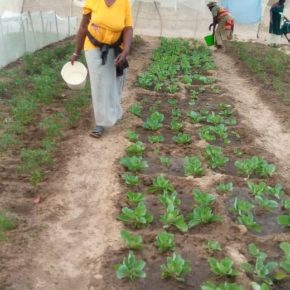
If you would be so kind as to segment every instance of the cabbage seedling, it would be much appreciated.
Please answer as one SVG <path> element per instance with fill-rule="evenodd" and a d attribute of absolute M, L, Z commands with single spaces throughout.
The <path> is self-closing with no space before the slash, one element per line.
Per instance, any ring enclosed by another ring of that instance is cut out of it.
<path fill-rule="evenodd" d="M 225 282 L 221 284 L 217 285 L 211 282 L 207 282 L 203 284 L 202 283 L 201 290 L 244 290 L 244 287 L 241 286 L 235 283 L 231 283 Z"/>
<path fill-rule="evenodd" d="M 184 160 L 184 171 L 186 176 L 200 176 L 204 175 L 204 170 L 202 166 L 202 163 L 198 157 L 193 156 L 191 157 L 185 157 Z"/>
<path fill-rule="evenodd" d="M 135 280 L 139 278 L 145 278 L 146 276 L 146 272 L 145 274 L 144 269 L 146 264 L 143 260 L 139 260 L 137 259 L 132 251 L 130 251 L 128 255 L 128 256 L 123 259 L 123 263 L 116 266 L 116 272 L 117 276 L 120 280 L 125 278 L 131 281 Z"/>
<path fill-rule="evenodd" d="M 133 156 L 131 157 L 127 156 L 122 158 L 121 157 L 120 164 L 122 165 L 130 171 L 133 172 L 138 172 L 143 170 L 149 167 L 147 161 L 143 160 L 144 159 L 140 156 Z"/>
<path fill-rule="evenodd" d="M 233 190 L 233 183 L 231 182 L 227 183 L 221 183 L 217 186 L 217 190 L 218 192 L 231 194 Z"/>
<path fill-rule="evenodd" d="M 158 234 L 155 241 L 155 245 L 160 253 L 163 253 L 174 250 L 175 246 L 175 244 L 174 235 L 165 231 L 163 231 Z"/>
<path fill-rule="evenodd" d="M 167 279 L 168 278 L 172 278 L 178 281 L 184 281 L 187 274 L 191 272 L 191 267 L 189 262 L 185 260 L 179 255 L 175 253 L 173 253 L 172 257 L 168 257 L 167 260 L 166 264 L 161 265 L 162 277 L 163 278 Z"/>
<path fill-rule="evenodd" d="M 139 235 L 134 235 L 128 231 L 122 230 L 121 233 L 121 237 L 125 243 L 127 245 L 128 249 L 133 250 L 139 250 L 143 248 L 143 244 L 142 237 Z"/>
<path fill-rule="evenodd" d="M 209 266 L 210 264 L 211 271 L 215 274 L 219 276 L 224 276 L 228 277 L 230 276 L 234 276 L 238 275 L 238 271 L 237 271 L 233 268 L 234 264 L 232 260 L 231 259 L 227 257 L 223 259 L 219 260 L 215 259 L 216 258 L 209 257 L 208 260 Z"/>
<path fill-rule="evenodd" d="M 130 173 L 127 172 L 122 175 L 122 179 L 125 181 L 126 185 L 133 186 L 131 187 L 138 185 L 140 181 L 138 176 L 133 175 Z"/>

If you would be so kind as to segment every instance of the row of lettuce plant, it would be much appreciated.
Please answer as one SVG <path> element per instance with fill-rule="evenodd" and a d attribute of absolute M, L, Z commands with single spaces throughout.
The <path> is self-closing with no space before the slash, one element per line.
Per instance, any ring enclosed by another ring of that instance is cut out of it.
<path fill-rule="evenodd" d="M 145 193 L 133 191 L 140 183 L 139 173 L 148 170 L 149 165 L 143 156 L 147 146 L 140 140 L 137 132 L 129 130 L 127 137 L 133 143 L 126 148 L 127 156 L 121 157 L 120 162 L 127 171 L 122 175 L 122 179 L 130 190 L 126 193 L 128 206 L 123 208 L 118 218 L 132 229 L 149 227 L 155 217 L 149 212 L 145 202 L 147 194 L 157 194 L 159 201 L 164 207 L 164 213 L 158 217 L 163 226 L 163 230 L 157 234 L 154 245 L 160 254 L 169 252 L 166 262 L 160 266 L 160 274 L 162 278 L 170 278 L 180 281 L 185 281 L 185 277 L 192 272 L 190 261 L 185 260 L 181 255 L 176 252 L 175 237 L 170 231 L 175 228 L 184 234 L 197 225 L 223 221 L 221 216 L 213 212 L 216 195 L 196 189 L 193 190 L 193 210 L 185 216 L 180 209 L 181 201 L 172 183 L 163 175 L 159 175 L 154 178 L 152 184 Z M 176 93 L 182 83 L 189 87 L 190 95 L 188 106 L 192 108 L 196 103 L 198 97 L 205 89 L 205 85 L 211 85 L 214 80 L 203 75 L 203 71 L 215 68 L 208 50 L 194 41 L 172 40 L 162 38 L 160 47 L 153 52 L 152 62 L 147 71 L 139 75 L 138 82 L 142 87 L 160 92 Z M 233 107 L 225 103 L 218 104 L 215 110 L 210 111 L 206 109 L 194 110 L 190 109 L 184 116 L 179 107 L 179 98 L 172 97 L 167 100 L 166 112 L 171 112 L 170 129 L 173 133 L 172 141 L 179 146 L 187 145 L 192 143 L 192 136 L 184 131 L 186 117 L 193 124 L 199 124 L 198 134 L 199 138 L 209 142 L 221 139 L 226 147 L 231 143 L 229 135 L 239 133 L 228 130 L 238 123 L 233 116 Z M 208 257 L 208 263 L 212 273 L 218 277 L 230 278 L 238 276 L 241 270 L 249 274 L 252 290 L 268 290 L 273 284 L 273 278 L 282 280 L 289 277 L 289 243 L 284 242 L 279 245 L 286 256 L 279 262 L 268 262 L 266 254 L 261 254 L 257 259 L 236 267 L 232 259 L 226 256 L 221 259 Z M 255 156 L 248 159 L 240 159 L 235 162 L 235 167 L 239 175 L 246 178 L 249 191 L 254 197 L 257 206 L 270 210 L 280 207 L 289 210 L 289 199 L 282 198 L 284 194 L 281 185 L 269 186 L 262 182 L 258 184 L 250 181 L 251 177 L 268 178 L 275 173 L 276 167 L 260 157 Z M 134 251 L 143 250 L 143 237 L 124 230 L 121 235 L 130 252 L 117 267 L 117 277 L 121 279 L 126 278 L 130 280 L 146 277 L 146 263 L 135 256 Z M 209 168 L 215 170 L 224 166 L 230 159 L 223 154 L 222 147 L 207 145 L 200 156 L 185 156 L 183 160 L 184 176 L 200 177 L 204 175 L 204 160 Z M 145 115 L 143 106 L 146 101 L 133 104 L 128 111 L 140 118 L 146 115 L 142 128 L 153 133 L 147 140 L 148 144 L 163 143 L 165 139 L 160 132 L 167 120 L 162 112 L 161 102 L 157 101 L 151 105 Z M 254 205 L 236 197 L 230 210 L 236 215 L 237 222 L 244 225 L 252 230 L 260 231 L 261 227 L 255 222 L 253 213 Z M 243 290 L 243 286 L 233 283 L 226 282 L 218 284 L 208 281 L 201 285 L 201 290 Z M 218 184 L 216 192 L 231 194 L 234 187 L 232 182 Z M 218 241 L 208 241 L 207 246 L 210 253 L 220 251 L 221 247 Z M 172 161 L 172 156 L 160 156 L 160 163 L 165 167 L 169 167 Z M 287 226 L 289 215 L 280 215 L 277 219 L 278 223 Z M 254 250 L 259 251 L 254 244 L 249 244 L 249 250 L 252 255 Z M 195 81 L 201 83 L 200 89 L 190 87 Z M 273 197 L 277 200 L 267 199 L 266 196 Z"/>

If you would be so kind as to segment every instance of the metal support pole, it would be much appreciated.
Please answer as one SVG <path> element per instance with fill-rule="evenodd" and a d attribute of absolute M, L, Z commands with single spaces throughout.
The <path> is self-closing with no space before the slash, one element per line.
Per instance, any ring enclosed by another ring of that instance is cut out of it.
<path fill-rule="evenodd" d="M 55 17 L 55 21 L 57 36 L 57 40 L 60 40 L 58 26 L 58 24 L 56 12 L 54 12 Z"/>

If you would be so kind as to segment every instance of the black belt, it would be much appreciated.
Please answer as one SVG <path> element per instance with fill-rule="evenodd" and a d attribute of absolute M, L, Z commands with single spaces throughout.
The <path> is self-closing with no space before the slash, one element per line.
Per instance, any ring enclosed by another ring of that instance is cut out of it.
<path fill-rule="evenodd" d="M 122 52 L 122 50 L 120 46 L 122 44 L 123 38 L 123 34 L 121 34 L 120 38 L 114 43 L 109 45 L 98 41 L 94 37 L 89 31 L 87 31 L 87 35 L 91 43 L 95 46 L 100 48 L 101 53 L 102 65 L 105 65 L 106 63 L 107 58 L 109 50 L 110 49 L 114 49 L 115 58 L 116 57 Z M 122 76 L 125 69 L 129 67 L 129 64 L 126 58 L 121 64 L 116 67 L 116 76 Z"/>

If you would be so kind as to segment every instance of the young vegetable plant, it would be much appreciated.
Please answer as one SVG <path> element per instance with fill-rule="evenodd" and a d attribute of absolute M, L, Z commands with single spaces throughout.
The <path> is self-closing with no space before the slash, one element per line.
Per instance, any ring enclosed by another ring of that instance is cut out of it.
<path fill-rule="evenodd" d="M 188 231 L 188 227 L 184 220 L 184 218 L 182 214 L 180 214 L 180 210 L 176 208 L 175 208 L 174 204 L 169 204 L 166 209 L 166 210 L 165 214 L 160 216 L 160 221 L 165 225 L 162 227 L 166 228 L 170 227 L 172 225 L 174 226 L 182 232 L 186 232 Z"/>
<path fill-rule="evenodd" d="M 290 199 L 285 199 L 287 200 L 283 200 L 283 208 L 289 210 L 290 210 Z"/>
<path fill-rule="evenodd" d="M 219 276 L 225 276 L 227 277 L 234 276 L 238 275 L 238 271 L 237 271 L 233 268 L 234 264 L 234 263 L 231 259 L 227 257 L 223 259 L 219 260 L 215 259 L 216 258 L 209 257 L 208 260 L 209 266 L 210 264 L 211 271 L 215 274 Z"/>
<path fill-rule="evenodd" d="M 132 142 L 136 142 L 139 141 L 139 135 L 135 132 L 131 130 L 128 130 L 127 135 L 128 140 Z"/>
<path fill-rule="evenodd" d="M 140 156 L 133 156 L 131 157 L 127 156 L 120 159 L 120 164 L 122 165 L 130 171 L 133 172 L 138 172 L 143 170 L 149 167 L 147 161 L 143 160 L 144 159 Z"/>
<path fill-rule="evenodd" d="M 221 284 L 217 285 L 211 282 L 206 282 L 201 286 L 201 290 L 244 290 L 244 287 L 235 283 L 231 283 L 225 282 Z"/>
<path fill-rule="evenodd" d="M 124 222 L 125 223 L 130 225 L 134 228 L 137 228 L 145 226 L 153 222 L 153 215 L 149 214 L 145 205 L 143 202 L 140 202 L 135 209 L 133 209 L 126 207 L 122 208 L 122 212 L 121 213 L 118 217 L 119 220 Z"/>
<path fill-rule="evenodd" d="M 221 221 L 221 216 L 218 215 L 213 213 L 211 208 L 203 206 L 204 207 L 198 207 L 194 209 L 192 213 L 189 214 L 187 218 L 188 222 L 188 225 L 189 229 L 196 226 L 200 224 L 206 224 L 214 222 L 218 222 Z"/>
<path fill-rule="evenodd" d="M 169 251 L 173 251 L 175 247 L 175 244 L 174 235 L 165 231 L 163 231 L 158 234 L 155 241 L 155 245 L 160 253 L 164 253 Z"/>
<path fill-rule="evenodd" d="M 259 206 L 260 207 L 265 210 L 270 211 L 272 211 L 276 209 L 277 207 L 278 209 L 279 204 L 274 200 L 270 200 L 262 196 L 259 195 L 255 197 L 255 199 Z"/>
<path fill-rule="evenodd" d="M 161 176 L 157 176 L 153 181 L 153 185 L 149 188 L 149 192 L 154 193 L 174 192 L 174 188 L 170 181 L 165 178 L 164 176 L 160 175 Z"/>
<path fill-rule="evenodd" d="M 156 131 L 160 129 L 163 126 L 162 123 L 164 120 L 164 115 L 161 113 L 157 111 L 156 111 L 152 113 L 151 114 L 146 120 L 143 125 L 144 128 L 148 130 Z"/>
<path fill-rule="evenodd" d="M 131 281 L 141 278 L 145 278 L 146 276 L 146 272 L 145 274 L 144 269 L 146 264 L 143 260 L 139 260 L 137 259 L 132 251 L 129 251 L 129 252 L 128 256 L 123 259 L 123 263 L 116 266 L 116 273 L 118 278 L 121 279 L 127 279 Z"/>
<path fill-rule="evenodd" d="M 279 215 L 277 218 L 277 222 L 278 224 L 284 226 L 282 227 L 290 228 L 290 213 L 283 215 Z"/>
<path fill-rule="evenodd" d="M 204 207 L 211 206 L 215 200 L 216 199 L 215 196 L 206 192 L 203 192 L 197 189 L 193 191 L 194 195 L 194 199 L 196 203 L 197 203 L 199 207 Z"/>
<path fill-rule="evenodd" d="M 229 160 L 229 158 L 224 156 L 220 147 L 216 147 L 208 145 L 205 149 L 204 153 L 205 155 L 206 160 L 208 161 L 209 165 L 212 169 L 215 169 L 224 166 Z"/>
<path fill-rule="evenodd" d="M 173 119 L 170 124 L 170 126 L 171 130 L 179 132 L 180 130 L 181 132 L 184 126 L 184 123 L 183 122 L 176 119 Z"/>
<path fill-rule="evenodd" d="M 240 215 L 237 219 L 239 223 L 247 227 L 247 228 L 256 232 L 261 232 L 262 230 L 261 225 L 260 225 L 254 221 L 254 217 L 252 213 L 248 213 Z"/>
<path fill-rule="evenodd" d="M 272 261 L 270 262 L 266 262 L 267 256 L 267 254 L 261 251 L 257 248 L 255 244 L 250 244 L 248 248 L 251 255 L 256 258 L 255 264 L 254 265 L 249 263 L 243 263 L 241 266 L 243 270 L 253 276 L 257 281 L 271 285 L 273 284 L 271 277 L 272 272 L 278 267 L 278 263 Z"/>
<path fill-rule="evenodd" d="M 171 114 L 173 118 L 177 118 L 181 117 L 181 113 L 180 109 L 176 108 L 174 108 L 171 110 Z"/>
<path fill-rule="evenodd" d="M 268 285 L 264 283 L 260 284 L 256 283 L 257 282 L 253 282 L 251 283 L 252 289 L 253 290 L 271 290 Z"/>
<path fill-rule="evenodd" d="M 239 215 L 243 215 L 246 214 L 251 213 L 255 206 L 250 202 L 246 200 L 238 199 L 240 198 L 235 198 L 233 208 L 230 210 Z"/>
<path fill-rule="evenodd" d="M 171 165 L 172 159 L 169 157 L 165 156 L 161 156 L 160 159 L 161 164 L 166 167 L 169 167 Z"/>
<path fill-rule="evenodd" d="M 281 250 L 283 251 L 284 255 L 283 259 L 280 263 L 280 266 L 287 274 L 289 278 L 290 272 L 290 243 L 286 242 L 283 242 L 279 244 Z"/>
<path fill-rule="evenodd" d="M 171 205 L 175 206 L 179 206 L 181 204 L 181 200 L 177 198 L 178 193 L 175 191 L 171 193 L 171 195 L 170 196 L 168 192 L 163 192 L 163 194 L 159 196 L 159 199 L 162 204 L 167 208 Z"/>
<path fill-rule="evenodd" d="M 161 135 L 150 135 L 152 136 L 148 136 L 148 142 L 152 144 L 156 143 L 160 143 L 164 142 L 164 137 Z"/>
<path fill-rule="evenodd" d="M 140 117 L 142 112 L 142 107 L 140 103 L 136 103 L 132 105 L 131 106 L 129 109 L 130 112 L 134 115 L 138 117 Z"/>
<path fill-rule="evenodd" d="M 185 276 L 189 273 L 191 272 L 191 267 L 189 262 L 185 260 L 179 255 L 175 253 L 173 253 L 172 257 L 168 257 L 167 260 L 166 264 L 161 265 L 162 277 L 163 278 L 167 279 L 168 278 L 172 278 L 178 281 L 184 282 L 183 281 L 185 280 Z"/>
<path fill-rule="evenodd" d="M 178 100 L 173 98 L 171 98 L 167 100 L 168 104 L 171 106 L 176 106 L 178 104 Z"/>
<path fill-rule="evenodd" d="M 185 157 L 184 160 L 184 172 L 186 176 L 195 176 L 195 177 L 204 175 L 204 170 L 202 166 L 202 163 L 198 157 L 193 156 L 191 157 Z"/>
<path fill-rule="evenodd" d="M 241 175 L 246 177 L 248 178 L 254 175 L 256 175 L 260 177 L 267 177 L 271 176 L 275 173 L 276 169 L 275 165 L 271 164 L 270 165 L 267 161 L 260 157 L 255 156 L 251 158 L 243 160 L 239 160 L 235 162 L 235 166 L 238 170 Z"/>
<path fill-rule="evenodd" d="M 263 182 L 261 182 L 257 184 L 253 183 L 254 182 L 247 181 L 247 183 L 250 193 L 251 193 L 255 196 L 259 195 L 263 195 L 266 192 L 267 188 L 267 184 Z"/>
<path fill-rule="evenodd" d="M 143 244 L 142 237 L 139 235 L 134 235 L 128 231 L 122 230 L 121 233 L 121 237 L 125 243 L 128 249 L 133 250 L 139 250 L 143 248 Z"/>
<path fill-rule="evenodd" d="M 122 178 L 125 182 L 126 185 L 131 186 L 133 187 L 138 185 L 140 181 L 138 176 L 134 175 L 130 173 L 126 172 L 127 173 L 122 174 Z"/>
<path fill-rule="evenodd" d="M 129 145 L 126 149 L 126 153 L 127 151 L 128 156 L 142 156 L 142 154 L 143 154 L 145 150 L 145 146 L 144 145 L 141 141 L 137 141 L 136 143 Z"/>
<path fill-rule="evenodd" d="M 231 194 L 233 191 L 233 183 L 231 182 L 227 183 L 220 183 L 217 187 L 217 191 L 223 193 Z"/>
<path fill-rule="evenodd" d="M 138 205 L 139 203 L 144 201 L 144 194 L 140 192 L 133 192 L 129 191 L 128 193 L 127 191 L 127 195 L 128 203 L 134 205 Z"/>
<path fill-rule="evenodd" d="M 178 144 L 188 144 L 192 142 L 192 140 L 191 136 L 185 133 L 178 133 L 177 135 L 172 138 L 174 142 L 176 142 Z"/>
<path fill-rule="evenodd" d="M 194 111 L 191 111 L 187 113 L 187 116 L 191 118 L 189 119 L 191 119 L 192 123 L 199 123 L 205 120 L 205 117 L 199 113 Z"/>
<path fill-rule="evenodd" d="M 222 116 L 218 115 L 214 112 L 211 112 L 207 117 L 206 121 L 211 124 L 215 124 L 215 125 L 224 123 L 224 118 Z"/>
<path fill-rule="evenodd" d="M 218 241 L 214 240 L 208 240 L 206 246 L 207 250 L 211 253 L 217 252 L 222 250 L 221 247 L 220 243 Z"/>
<path fill-rule="evenodd" d="M 279 184 L 276 184 L 274 187 L 268 186 L 267 191 L 268 194 L 274 196 L 275 198 L 280 200 L 283 196 L 286 193 L 283 191 L 283 187 Z"/>

